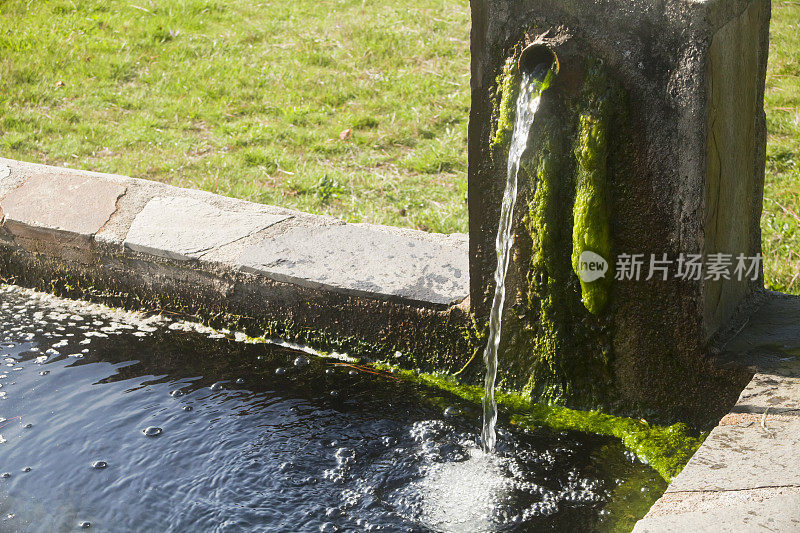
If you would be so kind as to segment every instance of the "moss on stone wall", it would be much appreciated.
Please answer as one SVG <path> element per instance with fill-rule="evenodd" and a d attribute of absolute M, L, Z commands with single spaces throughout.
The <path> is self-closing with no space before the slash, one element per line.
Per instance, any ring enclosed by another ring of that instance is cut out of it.
<path fill-rule="evenodd" d="M 567 320 L 569 268 L 565 264 L 562 242 L 565 228 L 562 215 L 564 182 L 562 178 L 563 166 L 560 155 L 561 147 L 558 141 L 558 132 L 552 128 L 544 128 L 538 166 L 533 174 L 533 196 L 528 203 L 528 211 L 524 220 L 524 227 L 531 240 L 531 258 L 527 277 L 529 306 L 538 308 L 537 320 L 538 324 L 533 341 L 533 352 L 536 356 L 525 391 L 542 401 L 548 403 L 558 402 L 572 395 L 572 385 L 563 366 L 565 343 L 563 323 Z"/>
<path fill-rule="evenodd" d="M 587 112 L 580 115 L 580 127 L 576 143 L 575 155 L 578 165 L 575 202 L 573 208 L 573 239 L 572 266 L 575 273 L 579 275 L 584 252 L 593 252 L 607 261 L 608 271 L 596 280 L 581 280 L 582 300 L 587 309 L 594 314 L 602 312 L 608 302 L 610 285 L 613 279 L 613 262 L 611 256 L 611 240 L 607 201 L 607 124 L 599 114 Z"/>
<path fill-rule="evenodd" d="M 521 162 L 520 178 L 523 212 L 521 227 L 516 232 L 516 248 L 509 274 L 509 305 L 504 320 L 504 339 L 501 345 L 500 382 L 503 386 L 522 390 L 538 402 L 586 407 L 612 404 L 613 398 L 611 332 L 610 318 L 601 312 L 609 301 L 613 277 L 612 242 L 609 207 L 610 169 L 618 147 L 609 145 L 610 131 L 617 127 L 617 117 L 625 115 L 621 91 L 600 62 L 588 60 L 579 91 L 568 90 L 556 80 L 543 97 L 529 141 L 529 147 Z M 518 76 L 514 62 L 509 59 L 498 79 L 495 116 L 499 117 L 491 143 L 498 175 L 501 169 L 498 147 L 504 146 L 512 130 Z M 587 250 L 602 256 L 610 264 L 605 276 L 596 281 L 581 282 L 577 275 L 579 257 Z"/>
<path fill-rule="evenodd" d="M 513 57 L 509 57 L 504 64 L 501 74 L 496 79 L 497 88 L 496 90 L 494 114 L 497 122 L 490 143 L 490 148 L 493 155 L 500 150 L 505 153 L 509 145 L 513 131 L 517 96 L 519 92 L 519 72 L 517 62 Z"/>
<path fill-rule="evenodd" d="M 579 274 L 582 254 L 588 251 L 598 255 L 608 262 L 608 269 L 605 275 L 595 280 L 581 280 L 582 300 L 587 309 L 594 314 L 600 314 L 608 303 L 610 288 L 614 278 L 608 192 L 609 169 L 609 128 L 614 116 L 622 112 L 623 102 L 619 91 L 599 62 L 590 61 L 583 90 L 583 96 L 578 117 L 579 127 L 575 142 L 574 156 L 577 163 L 575 190 L 575 200 L 573 208 L 573 237 L 572 266 L 575 273 Z"/>
<path fill-rule="evenodd" d="M 347 306 L 363 323 L 350 326 L 351 334 L 344 333 L 336 312 L 325 312 L 326 305 L 309 297 L 301 308 L 270 306 L 258 298 L 258 286 L 274 282 L 248 282 L 234 274 L 214 274 L 186 265 L 152 263 L 146 271 L 138 260 L 121 256 L 97 257 L 94 261 L 81 266 L 55 258 L 0 246 L 0 281 L 24 286 L 69 298 L 83 299 L 115 307 L 157 314 L 164 313 L 202 323 L 217 329 L 239 330 L 253 337 L 280 338 L 292 342 L 311 345 L 320 350 L 344 352 L 371 360 L 391 358 L 407 367 L 457 371 L 480 340 L 479 332 L 464 311 L 455 309 L 439 312 L 395 305 L 395 320 L 413 322 L 423 328 L 418 335 L 407 335 L 401 330 L 376 334 L 370 325 L 384 315 L 385 302 L 371 302 L 331 295 L 346 300 L 330 303 L 331 308 Z M 158 276 L 146 277 L 159 267 L 166 269 Z M 307 309 L 319 307 L 319 314 L 305 314 Z M 251 295 L 247 294 L 248 287 L 256 292 Z"/>

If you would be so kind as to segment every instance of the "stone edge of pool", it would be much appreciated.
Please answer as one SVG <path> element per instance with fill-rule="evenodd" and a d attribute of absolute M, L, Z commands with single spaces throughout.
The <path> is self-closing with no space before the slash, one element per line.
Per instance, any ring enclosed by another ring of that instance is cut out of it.
<path fill-rule="evenodd" d="M 800 297 L 771 293 L 736 336 L 724 346 L 723 358 L 731 364 L 745 365 L 755 373 L 729 413 L 722 418 L 687 464 L 644 518 L 635 525 L 634 533 L 678 532 L 800 531 Z"/>
<path fill-rule="evenodd" d="M 467 235 L 434 234 L 379 225 L 345 223 L 332 217 L 314 215 L 135 178 L 35 164 L 0 158 L 0 274 L 3 280 L 59 294 L 115 305 L 197 316 L 206 322 L 315 344 L 327 349 L 338 349 L 379 358 L 394 357 L 405 364 L 444 369 L 459 369 L 471 356 Z"/>

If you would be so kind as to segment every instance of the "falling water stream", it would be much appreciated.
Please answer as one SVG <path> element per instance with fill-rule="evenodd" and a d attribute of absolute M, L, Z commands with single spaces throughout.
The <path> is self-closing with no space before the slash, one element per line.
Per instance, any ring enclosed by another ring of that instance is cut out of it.
<path fill-rule="evenodd" d="M 505 280 L 514 238 L 512 230 L 512 221 L 517 196 L 518 182 L 517 178 L 521 157 L 526 148 L 530 130 L 534 122 L 535 114 L 539 106 L 541 94 L 547 86 L 546 81 L 549 70 L 547 65 L 541 64 L 531 72 L 524 73 L 516 105 L 516 116 L 508 158 L 506 187 L 503 198 L 496 242 L 497 263 L 494 278 L 496 284 L 489 321 L 489 337 L 484 353 L 484 361 L 486 365 L 485 388 L 483 403 L 483 415 L 482 444 L 484 451 L 490 452 L 494 450 L 496 442 L 496 434 L 497 408 L 494 394 L 497 374 L 498 352 L 501 337 L 502 317 L 505 298 Z"/>

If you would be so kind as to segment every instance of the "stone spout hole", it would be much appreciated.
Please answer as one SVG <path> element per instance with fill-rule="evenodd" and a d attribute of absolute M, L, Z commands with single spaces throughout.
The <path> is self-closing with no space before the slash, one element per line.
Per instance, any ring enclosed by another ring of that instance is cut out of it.
<path fill-rule="evenodd" d="M 537 71 L 546 72 L 552 68 L 553 74 L 557 74 L 559 70 L 559 60 L 557 55 L 551 48 L 544 44 L 536 42 L 531 44 L 524 48 L 519 57 L 518 64 L 520 72 L 524 74 L 531 74 Z"/>

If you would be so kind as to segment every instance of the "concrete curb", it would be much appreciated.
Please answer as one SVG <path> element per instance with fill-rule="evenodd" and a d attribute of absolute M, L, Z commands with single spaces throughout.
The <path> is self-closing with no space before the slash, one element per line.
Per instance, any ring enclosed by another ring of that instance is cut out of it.
<path fill-rule="evenodd" d="M 634 532 L 685 532 L 800 531 L 800 298 L 770 292 L 766 300 L 736 337 L 726 345 L 724 359 L 732 364 L 749 366 L 754 373 L 752 380 L 742 392 L 737 403 L 712 431 L 681 473 L 675 478 L 665 493 L 635 527 Z"/>
<path fill-rule="evenodd" d="M 0 159 L 0 274 L 5 280 L 70 296 L 77 296 L 108 303 L 190 314 L 209 320 L 228 321 L 255 334 L 275 333 L 358 350 L 379 357 L 401 351 L 407 364 L 452 370 L 471 356 L 464 331 L 468 328 L 468 243 L 466 235 L 444 235 L 365 224 L 346 224 L 339 220 L 126 177 Z"/>

